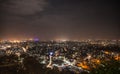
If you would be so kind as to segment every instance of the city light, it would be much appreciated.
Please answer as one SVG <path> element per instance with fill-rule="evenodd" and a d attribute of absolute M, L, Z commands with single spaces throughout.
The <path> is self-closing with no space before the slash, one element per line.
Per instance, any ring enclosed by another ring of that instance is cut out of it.
<path fill-rule="evenodd" d="M 119 62 L 120 60 L 120 54 L 117 49 L 119 49 L 120 45 L 119 42 L 111 40 L 111 41 L 102 40 L 96 41 L 97 40 L 75 41 L 67 41 L 66 43 L 66 40 L 56 41 L 40 41 L 38 39 L 34 40 L 25 40 L 27 41 L 19 40 L 12 40 L 4 41 L 0 42 L 0 55 L 1 57 L 4 56 L 10 57 L 9 60 L 8 59 L 6 60 L 4 59 L 5 64 L 9 66 L 10 66 L 12 62 L 12 65 L 16 65 L 17 62 L 18 66 L 19 64 L 21 69 L 27 68 L 23 65 L 25 64 L 24 60 L 29 57 L 31 57 L 28 59 L 34 58 L 33 62 L 35 60 L 39 62 L 39 64 L 43 64 L 44 66 L 44 68 L 50 68 L 51 70 L 55 70 L 53 69 L 56 68 L 61 72 L 67 69 L 72 72 L 77 73 L 85 72 L 90 73 L 93 69 L 97 69 L 100 66 L 105 67 L 105 64 L 102 63 L 106 62 L 113 60 L 112 61 L 114 60 Z M 108 44 L 105 46 L 103 46 L 103 43 Z M 10 60 L 11 60 L 14 59 L 13 62 L 8 61 Z M 14 54 L 15 57 L 11 58 Z M 31 61 L 27 62 L 29 63 Z M 0 66 L 1 68 L 1 64 Z"/>

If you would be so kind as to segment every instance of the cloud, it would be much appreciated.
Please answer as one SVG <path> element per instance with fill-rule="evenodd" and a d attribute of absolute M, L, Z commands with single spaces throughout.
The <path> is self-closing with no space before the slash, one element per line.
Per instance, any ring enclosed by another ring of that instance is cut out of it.
<path fill-rule="evenodd" d="M 45 7 L 48 3 L 44 0 L 11 0 L 3 4 L 3 8 L 9 13 L 11 14 L 22 15 L 31 15 L 36 13 L 39 12 L 43 11 Z"/>

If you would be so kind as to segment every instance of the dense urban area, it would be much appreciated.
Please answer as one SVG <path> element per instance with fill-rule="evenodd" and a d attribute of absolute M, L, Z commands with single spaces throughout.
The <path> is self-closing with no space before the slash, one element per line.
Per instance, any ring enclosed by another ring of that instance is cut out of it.
<path fill-rule="evenodd" d="M 1 40 L 0 43 L 0 74 L 120 74 L 120 40 L 90 40 L 72 41 L 53 41 L 55 40 L 47 41 L 40 41 L 37 39 L 33 39 L 29 40 L 20 40 L 22 41 L 16 40 Z"/>

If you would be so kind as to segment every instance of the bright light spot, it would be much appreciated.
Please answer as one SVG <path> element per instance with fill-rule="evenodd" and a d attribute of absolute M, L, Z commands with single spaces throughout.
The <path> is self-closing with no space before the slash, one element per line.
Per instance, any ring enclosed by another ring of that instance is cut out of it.
<path fill-rule="evenodd" d="M 8 45 L 5 47 L 10 48 L 11 48 L 11 45 Z"/>
<path fill-rule="evenodd" d="M 50 52 L 50 55 L 53 55 L 53 52 Z"/>
<path fill-rule="evenodd" d="M 64 39 L 62 40 L 60 40 L 64 42 L 68 40 Z"/>
<path fill-rule="evenodd" d="M 12 40 L 9 42 L 14 43 L 20 43 L 20 41 L 18 40 Z"/>
<path fill-rule="evenodd" d="M 60 41 L 65 42 L 70 40 L 66 38 L 58 38 L 60 39 L 56 39 L 56 41 Z"/>

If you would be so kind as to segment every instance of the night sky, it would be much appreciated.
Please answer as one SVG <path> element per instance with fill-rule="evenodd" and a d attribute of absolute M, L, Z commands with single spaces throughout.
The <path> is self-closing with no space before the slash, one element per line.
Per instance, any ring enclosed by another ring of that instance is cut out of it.
<path fill-rule="evenodd" d="M 59 39 L 68 39 L 72 40 L 89 39 L 120 39 L 120 31 L 119 33 L 120 26 L 119 21 L 120 17 L 119 13 L 119 4 L 117 1 L 119 0 L 0 0 L 0 39 L 17 39 L 34 38 L 38 38 L 42 40 Z"/>

